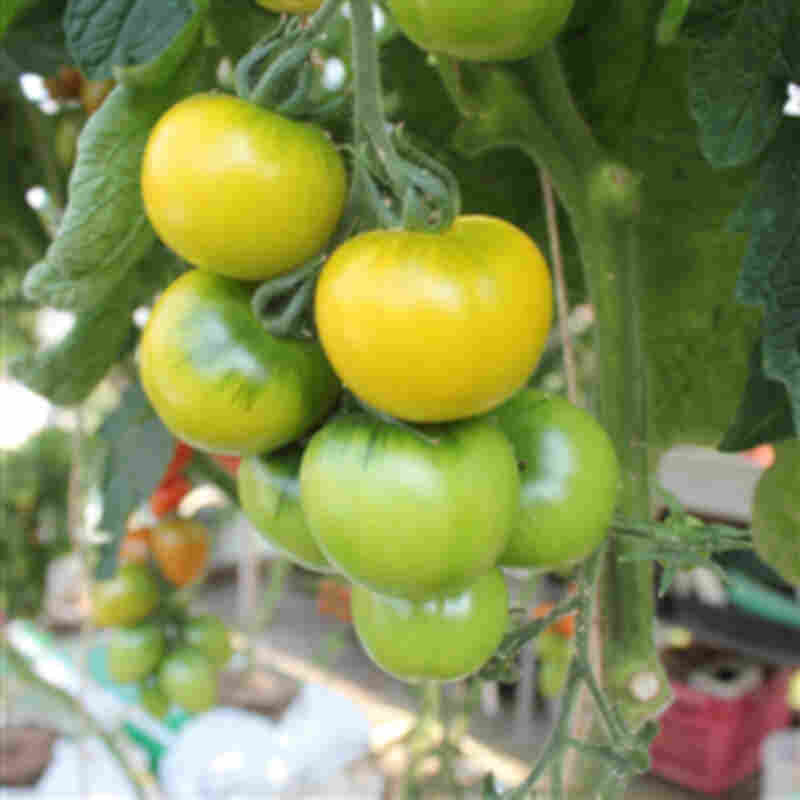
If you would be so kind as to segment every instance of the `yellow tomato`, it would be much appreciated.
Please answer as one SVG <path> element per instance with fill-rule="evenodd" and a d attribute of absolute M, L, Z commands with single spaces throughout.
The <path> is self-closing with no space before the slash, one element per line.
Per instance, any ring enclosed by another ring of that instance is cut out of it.
<path fill-rule="evenodd" d="M 438 234 L 402 231 L 374 231 L 352 238 L 335 251 L 320 275 L 315 302 L 316 320 L 323 348 L 343 383 L 367 404 L 396 417 L 417 422 L 441 422 L 485 413 L 508 399 L 526 382 L 540 359 L 552 318 L 552 285 L 546 262 L 534 242 L 522 231 L 500 219 L 484 216 L 461 216 L 448 231 Z"/>

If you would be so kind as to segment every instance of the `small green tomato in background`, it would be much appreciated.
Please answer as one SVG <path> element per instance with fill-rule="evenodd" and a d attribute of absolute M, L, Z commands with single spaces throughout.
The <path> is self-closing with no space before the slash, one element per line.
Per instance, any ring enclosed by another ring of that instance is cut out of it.
<path fill-rule="evenodd" d="M 264 538 L 304 568 L 329 573 L 332 568 L 313 538 L 306 523 L 300 503 L 299 469 L 303 451 L 298 447 L 290 447 L 273 454 L 248 457 L 241 462 L 237 474 L 239 499 L 243 512 Z"/>
<path fill-rule="evenodd" d="M 508 595 L 501 571 L 494 569 L 479 578 L 463 592 L 448 596 L 443 595 L 416 602 L 403 598 L 378 595 L 361 586 L 354 585 L 352 591 L 352 611 L 355 630 L 364 648 L 372 660 L 386 672 L 403 681 L 414 683 L 426 680 L 451 681 L 466 677 L 481 668 L 495 652 L 509 626 Z"/>
<path fill-rule="evenodd" d="M 183 636 L 187 644 L 205 655 L 215 668 L 222 668 L 228 663 L 233 651 L 230 640 L 229 630 L 222 620 L 212 614 L 191 618 L 183 629 Z"/>
<path fill-rule="evenodd" d="M 208 710 L 215 704 L 217 697 L 217 677 L 215 669 L 206 655 L 198 650 L 190 647 L 183 647 L 176 650 L 164 659 L 159 670 L 159 687 L 169 700 L 187 711 L 197 713 Z"/>
<path fill-rule="evenodd" d="M 155 577 L 146 565 L 133 563 L 120 566 L 114 576 L 108 579 L 96 582 L 91 588 L 92 618 L 97 627 L 123 626 L 131 625 L 145 618 L 158 606 L 160 599 L 159 587 Z"/>
<path fill-rule="evenodd" d="M 565 24 L 573 5 L 573 0 L 503 0 L 491 4 L 484 0 L 389 0 L 389 6 L 398 25 L 408 37 L 423 49 L 447 54 L 459 59 L 475 61 L 505 61 L 525 58 L 551 42 Z"/>
<path fill-rule="evenodd" d="M 585 558 L 604 540 L 615 509 L 619 476 L 619 468 L 614 448 L 607 434 L 591 416 L 559 396 L 529 389 L 521 392 L 490 415 L 513 443 L 521 472 L 521 501 L 518 517 L 508 545 L 499 562 L 502 566 L 557 568 Z"/>
<path fill-rule="evenodd" d="M 113 680 L 119 683 L 132 683 L 143 679 L 153 672 L 163 657 L 166 647 L 165 636 L 158 626 L 152 623 L 145 623 L 135 627 L 115 629 L 109 643 L 107 653 L 107 664 L 109 673 Z"/>
<path fill-rule="evenodd" d="M 145 710 L 157 719 L 161 719 L 165 718 L 169 710 L 169 700 L 160 688 L 155 684 L 151 684 L 143 687 L 140 691 L 140 703 Z"/>

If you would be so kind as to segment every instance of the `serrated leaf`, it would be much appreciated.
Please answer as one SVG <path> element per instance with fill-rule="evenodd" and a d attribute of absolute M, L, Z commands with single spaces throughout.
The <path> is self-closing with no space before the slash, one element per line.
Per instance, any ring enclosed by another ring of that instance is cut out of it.
<path fill-rule="evenodd" d="M 86 311 L 103 304 L 130 271 L 154 246 L 156 235 L 145 214 L 140 189 L 140 174 L 143 152 L 151 128 L 164 111 L 193 86 L 201 65 L 196 58 L 181 79 L 163 91 L 146 91 L 118 85 L 85 126 L 79 138 L 77 160 L 69 182 L 69 200 L 58 234 L 46 253 L 45 259 L 32 267 L 25 279 L 25 292 L 28 297 L 46 305 L 74 311 Z"/>
<path fill-rule="evenodd" d="M 22 72 L 33 72 L 43 75 L 53 74 L 63 65 L 71 63 L 71 58 L 67 50 L 62 21 L 66 0 L 54 0 L 50 2 L 40 2 L 32 8 L 18 16 L 10 26 L 5 37 L 0 45 L 0 82 L 10 83 L 15 81 Z"/>
<path fill-rule="evenodd" d="M 796 435 L 791 406 L 786 386 L 781 382 L 769 379 L 763 372 L 762 342 L 760 339 L 752 353 L 750 364 L 750 373 L 743 397 L 735 418 L 718 448 L 721 452 L 737 452 L 747 450 L 761 444 L 777 442 Z"/>
<path fill-rule="evenodd" d="M 699 126 L 702 151 L 709 162 L 718 167 L 738 166 L 752 162 L 771 141 L 780 123 L 786 98 L 786 84 L 792 77 L 784 47 L 794 11 L 794 0 L 748 0 L 732 13 L 723 13 L 731 3 L 719 3 L 720 10 L 709 18 L 709 25 L 695 27 L 690 73 L 690 99 L 692 114 Z"/>
<path fill-rule="evenodd" d="M 106 449 L 102 487 L 103 514 L 99 527 L 112 537 L 103 547 L 96 575 L 99 580 L 113 574 L 119 543 L 124 533 L 126 521 L 131 512 L 153 492 L 172 456 L 175 441 L 155 414 L 139 384 L 135 382 L 124 392 L 119 406 L 106 418 L 98 434 Z"/>
<path fill-rule="evenodd" d="M 252 0 L 211 0 L 210 19 L 223 50 L 235 63 L 258 41 L 272 30 L 280 19 L 280 15 L 267 10 Z"/>
<path fill-rule="evenodd" d="M 4 35 L 6 31 L 15 18 L 38 0 L 4 0 L 0 6 L 0 39 Z"/>
<path fill-rule="evenodd" d="M 800 430 L 800 173 L 797 156 L 797 143 L 800 136 L 800 120 L 786 117 L 760 171 L 758 187 L 750 203 L 750 226 L 752 233 L 737 288 L 737 295 L 742 302 L 764 306 L 763 370 L 766 377 L 783 383 L 788 391 L 795 431 Z"/>
<path fill-rule="evenodd" d="M 184 30 L 192 21 L 197 9 L 192 0 L 69 0 L 64 20 L 67 43 L 75 62 L 90 80 L 110 79 L 113 67 L 133 67 L 151 62 L 180 39 Z"/>

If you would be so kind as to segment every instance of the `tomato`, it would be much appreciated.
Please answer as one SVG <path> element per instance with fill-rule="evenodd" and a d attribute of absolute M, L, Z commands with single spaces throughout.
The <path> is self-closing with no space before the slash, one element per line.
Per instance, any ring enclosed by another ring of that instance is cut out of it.
<path fill-rule="evenodd" d="M 554 633 L 559 635 L 566 639 L 570 639 L 574 636 L 575 624 L 575 612 L 560 618 L 546 629 L 542 635 L 549 633 Z M 550 603 L 542 603 L 534 609 L 530 616 L 533 619 L 538 619 L 546 616 L 554 609 L 554 604 Z"/>
<path fill-rule="evenodd" d="M 420 599 L 440 591 L 457 591 L 494 566 L 506 544 L 519 504 L 519 478 L 511 444 L 496 427 L 484 421 L 469 421 L 428 427 L 423 434 L 360 414 L 338 416 L 313 436 L 304 453 L 300 469 L 301 505 L 311 532 L 327 559 L 353 581 L 383 593 Z"/>
<path fill-rule="evenodd" d="M 146 527 L 128 530 L 123 538 L 118 555 L 118 559 L 120 563 L 128 563 L 132 562 L 141 563 L 145 563 L 149 560 L 150 554 L 150 543 L 151 529 Z"/>
<path fill-rule="evenodd" d="M 564 688 L 566 681 L 568 669 L 568 663 L 557 661 L 544 661 L 538 665 L 537 674 L 537 687 L 540 694 L 545 698 L 552 699 L 558 696 Z"/>
<path fill-rule="evenodd" d="M 408 683 L 429 680 L 449 681 L 461 679 L 478 670 L 493 655 L 508 628 L 508 596 L 505 582 L 499 570 L 495 569 L 483 575 L 462 592 L 448 596 L 436 596 L 416 602 L 403 598 L 381 596 L 355 584 L 352 591 L 352 607 L 354 626 L 359 639 L 371 659 L 386 672 Z"/>
<path fill-rule="evenodd" d="M 169 708 L 169 700 L 157 684 L 141 687 L 139 700 L 141 705 L 154 717 L 158 719 L 163 719 L 167 715 Z"/>
<path fill-rule="evenodd" d="M 167 482 L 162 482 L 156 489 L 150 497 L 149 503 L 151 511 L 157 518 L 175 511 L 179 506 L 183 498 L 192 490 L 193 486 L 190 480 L 178 474 Z"/>
<path fill-rule="evenodd" d="M 195 580 L 202 574 L 208 560 L 209 548 L 208 531 L 203 524 L 189 519 L 169 518 L 161 520 L 151 531 L 151 548 L 154 559 L 164 577 L 175 586 L 183 586 Z"/>
<path fill-rule="evenodd" d="M 525 58 L 549 43 L 563 27 L 572 9 L 573 0 L 507 0 L 489 5 L 485 0 L 389 0 L 389 6 L 398 25 L 409 38 L 424 49 L 447 54 L 459 59 L 477 61 L 494 61 L 515 60 Z"/>
<path fill-rule="evenodd" d="M 250 281 L 267 279 L 300 265 L 322 249 L 338 224 L 346 200 L 347 180 L 342 158 L 319 127 L 295 122 L 240 99 L 224 94 L 199 94 L 174 105 L 156 124 L 147 142 L 143 158 L 141 181 L 145 211 L 162 240 L 191 264 L 216 273 Z"/>
<path fill-rule="evenodd" d="M 219 618 L 213 615 L 205 615 L 190 619 L 183 629 L 183 637 L 188 645 L 204 654 L 215 668 L 224 667 L 229 661 L 233 651 L 230 640 L 230 635 L 227 627 Z"/>
<path fill-rule="evenodd" d="M 285 12 L 299 14 L 311 13 L 319 9 L 322 4 L 322 0 L 256 0 L 260 5 L 269 10 L 277 12 Z"/>
<path fill-rule="evenodd" d="M 751 531 L 755 550 L 760 557 L 790 584 L 800 585 L 800 441 L 790 440 L 775 446 L 775 464 L 763 472 L 757 484 L 753 501 Z"/>
<path fill-rule="evenodd" d="M 320 275 L 315 302 L 316 321 L 324 350 L 344 384 L 371 406 L 399 418 L 419 422 L 445 421 L 482 414 L 504 402 L 526 382 L 539 360 L 551 325 L 552 291 L 548 268 L 538 248 L 527 235 L 506 221 L 484 216 L 461 216 L 447 232 L 439 234 L 402 231 L 371 231 L 349 240 L 334 252 Z"/>
<path fill-rule="evenodd" d="M 555 568 L 584 558 L 598 546 L 606 535 L 615 507 L 619 477 L 619 468 L 614 448 L 607 434 L 591 416 L 559 396 L 530 389 L 523 391 L 493 413 L 492 417 L 512 442 L 521 467 L 521 507 L 514 530 L 499 563 L 504 566 Z"/>
<path fill-rule="evenodd" d="M 161 630 L 154 623 L 147 623 L 132 627 L 115 628 L 109 643 L 107 653 L 107 665 L 110 676 L 118 683 L 129 683 L 138 681 L 146 677 L 157 667 L 165 652 L 166 640 Z"/>
<path fill-rule="evenodd" d="M 242 510 L 259 532 L 273 545 L 305 568 L 325 572 L 330 571 L 330 565 L 313 538 L 308 528 L 300 505 L 299 470 L 302 451 L 299 447 L 291 447 L 269 456 L 251 456 L 243 461 L 238 472 L 238 493 Z"/>
<path fill-rule="evenodd" d="M 217 676 L 212 664 L 206 655 L 192 647 L 180 647 L 167 656 L 162 662 L 159 672 L 159 687 L 169 700 L 189 712 L 199 712 L 207 710 L 215 704 L 217 697 Z"/>
<path fill-rule="evenodd" d="M 154 576 L 146 565 L 134 563 L 121 565 L 113 577 L 94 583 L 91 590 L 92 610 L 92 617 L 95 624 L 101 627 L 131 625 L 145 618 L 158 606 L 160 598 L 159 586 Z"/>
<path fill-rule="evenodd" d="M 162 295 L 151 312 L 140 343 L 139 364 L 143 387 L 158 415 L 172 432 L 199 449 L 234 455 L 253 454 L 275 449 L 299 437 L 327 413 L 338 396 L 339 384 L 319 345 L 312 341 L 276 338 L 267 333 L 251 311 L 249 291 L 238 282 L 198 270 L 183 273 Z"/>
<path fill-rule="evenodd" d="M 352 586 L 337 579 L 326 579 L 319 582 L 317 593 L 317 613 L 321 616 L 330 616 L 346 624 L 352 624 L 352 611 L 351 604 Z"/>

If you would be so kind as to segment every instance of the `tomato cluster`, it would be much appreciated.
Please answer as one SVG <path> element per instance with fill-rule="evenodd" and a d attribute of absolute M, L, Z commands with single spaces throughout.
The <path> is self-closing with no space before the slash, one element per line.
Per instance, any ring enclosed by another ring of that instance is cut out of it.
<path fill-rule="evenodd" d="M 157 413 L 175 434 L 198 449 L 243 456 L 238 473 L 239 498 L 244 512 L 270 542 L 307 569 L 339 573 L 352 582 L 353 625 L 368 653 L 385 670 L 405 680 L 453 680 L 474 672 L 491 657 L 508 628 L 508 596 L 500 566 L 554 568 L 585 558 L 601 541 L 613 510 L 618 475 L 613 446 L 591 417 L 560 398 L 524 388 L 540 359 L 552 319 L 552 286 L 547 265 L 534 241 L 510 223 L 488 216 L 460 216 L 442 233 L 385 230 L 357 234 L 329 253 L 314 289 L 314 320 L 319 339 L 272 335 L 252 310 L 253 282 L 289 272 L 323 250 L 343 210 L 346 173 L 336 150 L 320 131 L 224 95 L 200 95 L 178 104 L 156 125 L 145 151 L 142 182 L 147 214 L 166 243 L 197 267 L 176 280 L 154 305 L 141 341 L 139 360 L 143 385 Z M 343 385 L 363 411 L 341 401 Z"/>

